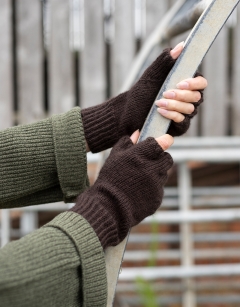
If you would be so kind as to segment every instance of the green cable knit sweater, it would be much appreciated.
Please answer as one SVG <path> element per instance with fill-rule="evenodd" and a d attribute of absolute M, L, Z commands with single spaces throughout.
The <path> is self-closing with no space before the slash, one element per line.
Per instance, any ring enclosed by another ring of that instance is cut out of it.
<path fill-rule="evenodd" d="M 0 250 L 0 307 L 34 307 L 67 306 L 102 307 L 106 306 L 107 292 L 107 284 L 104 254 L 98 238 L 88 222 L 79 215 L 73 212 L 66 212 L 60 214 L 47 225 L 17 241 L 8 244 Z M 34 124 L 10 128 L 0 132 L 0 209 L 55 202 L 61 200 L 70 202 L 88 186 L 84 133 L 79 108 L 75 108 L 65 114 L 57 115 Z"/>

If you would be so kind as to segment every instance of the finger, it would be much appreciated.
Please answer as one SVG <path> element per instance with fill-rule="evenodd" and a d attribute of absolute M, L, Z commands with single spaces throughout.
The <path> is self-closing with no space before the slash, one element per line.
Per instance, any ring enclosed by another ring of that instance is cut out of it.
<path fill-rule="evenodd" d="M 178 112 L 174 111 L 170 111 L 160 108 L 157 109 L 157 110 L 160 114 L 166 118 L 174 121 L 174 122 L 178 123 L 182 122 L 185 118 L 186 117 L 182 114 Z"/>
<path fill-rule="evenodd" d="M 174 100 L 184 102 L 197 102 L 201 99 L 201 95 L 199 91 L 189 90 L 178 90 L 172 89 L 174 90 L 170 90 L 163 93 L 163 97 L 165 98 Z"/>
<path fill-rule="evenodd" d="M 177 44 L 175 48 L 170 51 L 170 54 L 174 60 L 178 58 L 182 51 L 184 46 L 184 42 L 179 43 L 178 46 Z"/>
<path fill-rule="evenodd" d="M 166 150 L 173 144 L 174 140 L 172 136 L 168 134 L 166 134 L 160 137 L 156 138 L 157 143 L 159 144 L 164 151 Z"/>
<path fill-rule="evenodd" d="M 186 79 L 177 84 L 177 88 L 179 89 L 196 90 L 201 90 L 206 88 L 208 84 L 207 80 L 203 77 L 199 76 L 200 77 Z"/>
<path fill-rule="evenodd" d="M 138 140 L 140 134 L 139 130 L 136 130 L 131 136 L 130 138 L 134 145 L 135 144 L 136 144 Z"/>
<path fill-rule="evenodd" d="M 194 110 L 194 106 L 192 103 L 182 102 L 175 100 L 163 99 L 159 99 L 161 100 L 156 101 L 156 105 L 161 108 L 170 111 L 176 111 L 180 113 L 187 114 L 192 114 Z"/>

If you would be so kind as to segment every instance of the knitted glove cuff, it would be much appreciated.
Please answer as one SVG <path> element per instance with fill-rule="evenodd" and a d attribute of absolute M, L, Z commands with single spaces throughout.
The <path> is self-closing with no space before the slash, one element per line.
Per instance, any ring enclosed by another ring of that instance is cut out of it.
<path fill-rule="evenodd" d="M 92 196 L 91 188 L 77 197 L 77 205 L 70 209 L 70 211 L 74 212 L 79 214 L 86 219 L 93 229 L 98 237 L 101 244 L 104 249 L 109 246 L 113 246 L 117 245 L 120 241 L 118 234 L 118 228 L 115 219 L 111 216 L 109 211 L 105 207 L 105 206 L 101 204 L 99 195 L 95 194 Z"/>
<path fill-rule="evenodd" d="M 125 135 L 131 135 L 136 129 L 141 129 L 152 105 L 162 85 L 175 62 L 170 55 L 170 49 L 166 49 L 146 70 L 140 79 L 130 90 L 115 97 L 102 104 L 90 108 L 84 109 L 81 111 L 85 135 L 89 147 L 92 152 L 99 152 L 113 146 L 117 142 L 119 138 Z"/>
<path fill-rule="evenodd" d="M 99 105 L 81 110 L 81 114 L 84 128 L 85 137 L 91 152 L 96 153 L 111 147 L 118 141 L 119 137 L 116 124 L 116 120 L 114 112 L 112 107 L 108 100 L 107 101 Z"/>

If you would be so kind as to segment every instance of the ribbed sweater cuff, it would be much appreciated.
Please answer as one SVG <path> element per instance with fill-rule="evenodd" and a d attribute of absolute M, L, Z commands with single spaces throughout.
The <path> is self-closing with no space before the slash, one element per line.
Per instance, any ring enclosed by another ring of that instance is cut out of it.
<path fill-rule="evenodd" d="M 83 124 L 85 136 L 86 139 L 91 152 L 95 153 L 100 152 L 106 149 L 110 148 L 118 141 L 119 137 L 116 127 L 116 121 L 113 109 L 111 105 L 108 101 L 99 105 L 82 110 L 81 112 Z"/>
<path fill-rule="evenodd" d="M 78 251 L 81 263 L 82 272 L 83 294 L 83 307 L 105 307 L 107 299 L 107 282 L 105 260 L 103 250 L 97 237 L 93 230 L 85 219 L 79 215 L 73 212 L 65 212 L 60 214 L 44 227 L 54 227 L 59 229 L 65 233 L 72 241 Z"/>
<path fill-rule="evenodd" d="M 83 192 L 88 184 L 87 171 L 86 148 L 83 126 L 81 121 L 80 108 L 77 107 L 66 113 L 60 115 L 56 115 L 52 117 L 54 148 L 57 167 L 59 181 L 64 197 L 64 202 L 71 202 L 82 192 Z"/>

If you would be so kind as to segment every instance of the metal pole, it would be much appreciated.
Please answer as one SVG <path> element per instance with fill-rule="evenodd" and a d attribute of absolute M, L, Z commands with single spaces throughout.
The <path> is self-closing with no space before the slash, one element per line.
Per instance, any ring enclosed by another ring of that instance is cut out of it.
<path fill-rule="evenodd" d="M 7 244 L 10 240 L 10 211 L 7 209 L 3 209 L 5 210 L 1 210 L 1 247 L 2 247 Z"/>
<path fill-rule="evenodd" d="M 240 0 L 212 0 L 203 13 L 196 24 L 185 43 L 184 49 L 167 78 L 158 95 L 157 94 L 157 99 L 162 98 L 163 92 L 169 89 L 175 88 L 180 81 L 193 76 L 201 62 L 228 18 L 236 7 Z M 108 299 L 107 306 L 111 307 L 113 303 L 118 277 L 128 237 L 117 246 L 106 249 L 105 254 L 108 283 Z M 139 141 L 145 140 L 148 136 L 157 137 L 165 133 L 168 129 L 170 121 L 160 116 L 156 110 L 156 105 L 153 104 L 142 130 Z M 208 0 L 203 2 L 208 3 Z"/>
<path fill-rule="evenodd" d="M 20 222 L 21 235 L 24 236 L 28 234 L 36 229 L 37 229 L 38 222 L 38 218 L 37 214 L 39 214 L 35 211 L 24 211 L 21 217 Z"/>
<path fill-rule="evenodd" d="M 191 176 L 190 171 L 188 168 L 187 163 L 183 162 L 178 165 L 178 176 L 179 198 L 179 208 L 182 213 L 185 213 L 191 210 Z M 193 260 L 192 256 L 193 246 L 191 231 L 192 226 L 188 223 L 184 223 L 180 225 L 180 233 L 181 255 L 181 265 L 185 270 L 193 265 Z M 182 299 L 182 307 L 196 307 L 196 298 L 194 290 L 193 279 L 188 278 L 183 281 L 184 291 Z"/>

